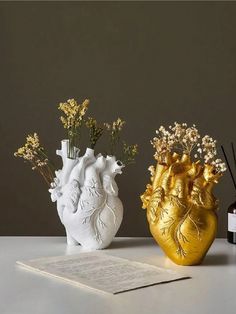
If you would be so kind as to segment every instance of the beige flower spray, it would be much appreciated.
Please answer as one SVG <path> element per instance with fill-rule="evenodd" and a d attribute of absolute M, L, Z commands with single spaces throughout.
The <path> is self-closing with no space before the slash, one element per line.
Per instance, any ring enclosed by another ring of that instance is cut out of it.
<path fill-rule="evenodd" d="M 76 100 L 74 99 L 70 99 L 66 101 L 68 102 L 60 103 L 58 109 L 62 111 L 64 114 L 64 116 L 61 116 L 60 119 L 65 129 L 67 129 L 67 133 L 69 141 L 69 143 L 68 158 L 75 159 L 75 152 L 74 147 L 78 147 L 79 143 L 80 133 L 81 128 L 83 123 L 84 117 L 88 109 L 89 104 L 89 100 L 85 99 L 82 103 L 83 104 L 78 104 Z"/>
<path fill-rule="evenodd" d="M 14 154 L 15 157 L 19 157 L 30 163 L 32 167 L 32 170 L 36 170 L 37 171 L 41 174 L 48 185 L 53 181 L 55 169 L 53 165 L 49 160 L 47 154 L 45 150 L 40 143 L 39 137 L 38 136 L 35 132 L 32 136 L 31 134 L 26 137 L 26 142 L 23 147 L 18 148 L 18 149 Z"/>
<path fill-rule="evenodd" d="M 117 147 L 120 142 L 120 134 L 125 124 L 125 121 L 119 118 L 110 124 L 106 123 L 99 124 L 95 119 L 91 117 L 85 118 L 86 113 L 89 105 L 89 100 L 85 99 L 80 105 L 75 99 L 70 99 L 59 104 L 58 108 L 63 114 L 60 118 L 64 128 L 67 130 L 67 135 L 69 142 L 69 146 L 67 154 L 68 159 L 76 159 L 76 152 L 75 148 L 78 148 L 82 127 L 85 126 L 89 130 L 90 148 L 94 149 L 101 136 L 107 131 L 109 136 L 110 148 L 110 154 L 113 155 L 116 153 Z M 48 185 L 52 182 L 54 178 L 55 168 L 50 161 L 44 148 L 40 143 L 37 133 L 27 136 L 25 145 L 17 150 L 14 155 L 23 159 L 31 164 L 33 170 L 37 170 L 41 174 Z M 125 164 L 133 163 L 138 152 L 137 145 L 129 145 L 123 142 L 122 154 L 120 157 L 121 161 Z"/>

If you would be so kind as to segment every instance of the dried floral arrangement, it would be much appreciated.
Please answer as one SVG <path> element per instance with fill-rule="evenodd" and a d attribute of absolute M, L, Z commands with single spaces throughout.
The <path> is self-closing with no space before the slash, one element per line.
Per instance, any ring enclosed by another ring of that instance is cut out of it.
<path fill-rule="evenodd" d="M 24 159 L 24 161 L 28 162 L 32 165 L 32 170 L 35 170 L 40 173 L 48 185 L 52 182 L 53 182 L 54 177 L 55 169 L 54 165 L 49 160 L 47 153 L 40 143 L 39 137 L 37 133 L 33 133 L 35 134 L 29 134 L 26 138 L 26 143 L 15 152 L 14 155 L 15 157 L 19 157 Z"/>
<path fill-rule="evenodd" d="M 156 131 L 156 135 L 151 142 L 152 145 L 155 149 L 154 157 L 157 162 L 156 166 L 150 166 L 151 177 L 150 182 L 141 198 L 143 204 L 143 208 L 147 210 L 147 217 L 151 233 L 160 246 L 168 257 L 177 264 L 186 265 L 200 264 L 216 235 L 217 225 L 217 218 L 216 211 L 218 207 L 218 201 L 214 196 L 212 192 L 214 186 L 222 175 L 226 170 L 226 165 L 221 159 L 217 158 L 217 154 L 216 141 L 208 135 L 202 137 L 195 125 L 189 126 L 185 123 L 175 123 L 167 128 L 162 126 Z"/>
<path fill-rule="evenodd" d="M 217 154 L 217 150 L 216 146 L 217 142 L 213 138 L 208 135 L 201 137 L 198 130 L 195 125 L 190 127 L 185 123 L 180 124 L 180 123 L 175 122 L 173 126 L 169 126 L 169 130 L 162 125 L 156 132 L 157 136 L 152 139 L 151 143 L 156 150 L 154 157 L 160 164 L 164 163 L 168 163 L 171 154 L 175 153 L 184 154 L 191 156 L 192 154 L 195 159 L 203 160 L 204 165 L 208 165 L 212 167 L 212 171 L 216 173 L 220 174 L 226 171 L 226 166 L 224 162 L 220 159 L 216 158 Z"/>
<path fill-rule="evenodd" d="M 125 165 L 133 163 L 138 152 L 138 148 L 137 144 L 129 145 L 125 141 L 121 141 L 121 132 L 126 122 L 119 118 L 115 121 L 111 123 L 104 122 L 99 124 L 95 118 L 91 117 L 85 117 L 88 110 L 90 101 L 86 99 L 80 104 L 74 99 L 70 99 L 65 102 L 61 102 L 58 107 L 59 111 L 63 113 L 60 119 L 64 128 L 66 131 L 67 138 L 69 141 L 67 157 L 71 159 L 76 159 L 78 154 L 78 149 L 83 128 L 89 130 L 89 148 L 94 149 L 98 141 L 104 133 L 108 135 L 110 147 L 109 146 L 108 153 L 112 155 L 117 152 L 119 160 Z M 13 156 L 22 158 L 31 164 L 33 170 L 38 171 L 43 177 L 46 183 L 50 186 L 55 176 L 55 167 L 49 158 L 47 152 L 41 144 L 37 133 L 27 135 L 26 139 L 26 143 L 15 152 Z"/>

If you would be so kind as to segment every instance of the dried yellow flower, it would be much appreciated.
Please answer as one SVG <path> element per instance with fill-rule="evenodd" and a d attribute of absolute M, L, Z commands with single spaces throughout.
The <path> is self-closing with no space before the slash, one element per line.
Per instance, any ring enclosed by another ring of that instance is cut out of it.
<path fill-rule="evenodd" d="M 38 170 L 48 184 L 49 184 L 53 181 L 54 175 L 54 170 L 55 170 L 52 164 L 50 163 L 48 158 L 44 149 L 40 144 L 39 138 L 37 134 L 38 133 L 34 133 L 32 136 L 31 134 L 26 137 L 26 142 L 23 147 L 18 148 L 18 149 L 14 154 L 15 157 L 19 157 L 22 158 L 27 161 L 32 165 L 32 170 Z"/>
<path fill-rule="evenodd" d="M 59 104 L 58 109 L 62 111 L 63 112 L 65 116 L 61 116 L 60 118 L 63 124 L 64 128 L 68 129 L 73 128 L 75 129 L 81 126 L 82 121 L 84 116 L 85 115 L 88 108 L 89 103 L 89 99 L 85 99 L 82 104 L 78 104 L 76 100 L 74 99 L 70 99 L 66 101 L 68 102 L 61 103 Z"/>
<path fill-rule="evenodd" d="M 64 116 L 61 116 L 60 119 L 65 129 L 67 129 L 69 144 L 68 158 L 72 158 L 73 160 L 76 156 L 75 155 L 75 151 L 74 147 L 78 147 L 78 139 L 80 135 L 80 131 L 84 117 L 88 109 L 89 103 L 89 99 L 85 99 L 80 105 L 75 99 L 70 99 L 66 101 L 68 102 L 61 103 L 59 104 L 58 109 L 62 111 L 64 114 Z"/>

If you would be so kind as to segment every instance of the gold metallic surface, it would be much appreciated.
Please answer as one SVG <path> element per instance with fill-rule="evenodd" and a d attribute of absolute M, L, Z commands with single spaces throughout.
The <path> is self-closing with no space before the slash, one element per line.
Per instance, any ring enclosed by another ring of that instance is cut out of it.
<path fill-rule="evenodd" d="M 157 163 L 156 169 L 153 169 L 151 177 L 151 184 L 147 185 L 145 193 L 141 197 L 143 204 L 143 208 L 147 210 L 147 217 L 151 233 L 156 241 L 170 259 L 174 262 L 181 265 L 195 265 L 201 263 L 216 235 L 217 225 L 217 219 L 216 210 L 218 206 L 218 202 L 212 194 L 212 188 L 217 181 L 220 175 L 215 173 L 212 166 L 208 165 L 201 166 L 199 162 L 191 162 L 189 155 L 180 156 L 175 153 L 167 157 L 165 164 Z"/>

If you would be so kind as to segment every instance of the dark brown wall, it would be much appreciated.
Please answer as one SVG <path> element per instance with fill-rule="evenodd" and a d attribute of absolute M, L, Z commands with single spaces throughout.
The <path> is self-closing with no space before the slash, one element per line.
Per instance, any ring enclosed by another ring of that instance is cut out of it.
<path fill-rule="evenodd" d="M 51 203 L 47 189 L 40 177 L 21 161 L 14 158 L 13 153 L 22 143 L 27 132 L 37 131 L 51 155 L 60 164 L 54 153 L 65 133 L 58 120 L 57 105 L 59 101 L 74 97 L 80 99 L 87 97 L 91 98 L 91 112 L 101 120 L 115 119 L 118 115 L 127 120 L 126 134 L 130 142 L 137 142 L 141 150 L 136 165 L 128 167 L 119 178 L 120 196 L 124 203 L 125 209 L 124 220 L 119 232 L 119 236 L 148 236 L 149 232 L 139 198 L 144 189 L 149 177 L 147 168 L 153 161 L 153 151 L 149 141 L 153 136 L 155 129 L 162 124 L 167 125 L 176 121 L 184 121 L 197 124 L 202 133 L 208 133 L 227 145 L 231 140 L 235 140 L 236 86 L 236 3 L 207 2 L 171 3 L 152 2 L 80 3 L 44 3 L 31 2 L 19 3 L 0 3 L 0 93 L 1 101 L 0 124 L 1 146 L 0 150 L 1 178 L 0 182 L 1 202 L 0 235 L 62 235 L 64 231 L 57 216 L 55 205 Z M 226 208 L 234 198 L 234 191 L 227 173 L 216 189 L 216 193 L 220 200 L 219 225 L 219 236 L 226 236 Z"/>

